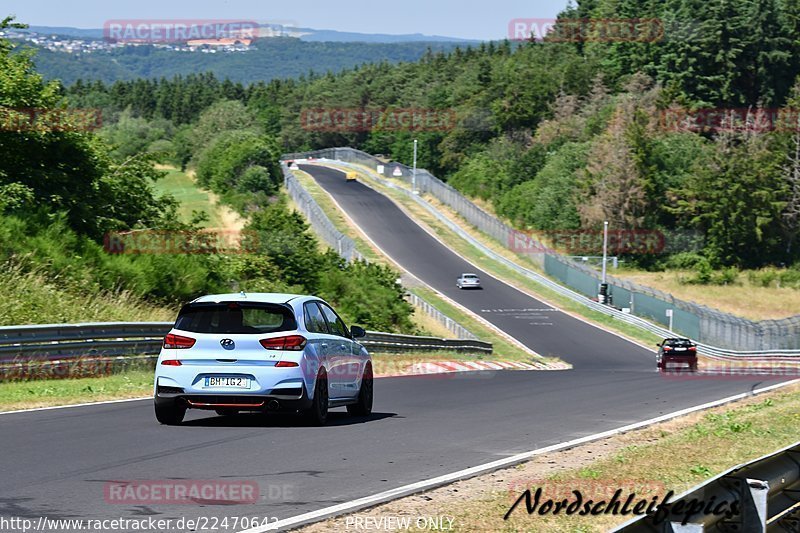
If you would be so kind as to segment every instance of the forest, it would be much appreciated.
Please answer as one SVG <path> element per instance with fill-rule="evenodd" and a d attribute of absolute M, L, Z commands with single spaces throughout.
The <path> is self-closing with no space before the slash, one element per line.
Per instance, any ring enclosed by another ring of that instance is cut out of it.
<path fill-rule="evenodd" d="M 183 155 L 196 169 L 198 183 L 219 193 L 245 217 L 247 235 L 254 235 L 257 248 L 230 251 L 211 249 L 204 253 L 110 253 L 103 245 L 110 234 L 145 230 L 174 235 L 197 235 L 204 218 L 198 214 L 185 222 L 177 215 L 178 203 L 173 196 L 158 193 L 155 184 L 166 174 L 156 166 L 165 155 L 135 135 L 129 138 L 123 129 L 134 123 L 151 132 L 162 123 L 124 118 L 97 131 L 97 122 L 82 122 L 78 113 L 69 113 L 61 84 L 47 81 L 36 70 L 29 54 L 12 52 L 11 42 L 0 39 L 0 260 L 5 282 L 52 287 L 53 297 L 86 302 L 87 307 L 96 299 L 133 301 L 138 308 L 174 308 L 201 295 L 236 291 L 316 294 L 335 304 L 349 322 L 379 331 L 415 332 L 411 307 L 403 298 L 403 288 L 396 283 L 397 273 L 383 266 L 358 262 L 348 264 L 333 252 L 323 248 L 299 214 L 288 207 L 286 198 L 280 191 L 279 145 L 253 111 L 236 101 L 221 101 L 205 110 L 189 128 L 184 130 Z M 58 302 L 44 303 L 27 294 L 19 294 L 20 315 L 33 323 L 41 316 L 54 316 L 36 306 L 58 306 Z M 18 24 L 8 17 L 0 22 L 0 29 Z M 161 119 L 167 135 L 171 122 Z M 145 144 L 132 147 L 130 140 Z"/>
<path fill-rule="evenodd" d="M 69 85 L 80 79 L 100 80 L 109 83 L 119 80 L 169 77 L 200 72 L 211 72 L 221 78 L 246 83 L 264 80 L 291 78 L 307 74 L 312 70 L 338 72 L 361 64 L 385 61 L 392 63 L 417 60 L 429 49 L 440 51 L 451 51 L 456 44 L 447 42 L 372 43 L 340 42 L 307 42 L 297 38 L 283 37 L 257 40 L 250 51 L 231 53 L 180 52 L 148 45 L 130 46 L 109 50 L 101 50 L 90 53 L 67 53 L 39 47 L 31 47 L 35 52 L 34 60 L 38 71 L 48 80 L 57 80 Z"/>
<path fill-rule="evenodd" d="M 664 30 L 657 40 L 614 40 L 592 38 L 491 42 L 446 53 L 429 51 L 418 61 L 395 64 L 379 62 L 336 73 L 314 73 L 294 79 L 265 81 L 245 85 L 203 74 L 107 83 L 83 79 L 63 90 L 72 105 L 104 109 L 120 136 L 164 148 L 171 142 L 172 157 L 186 165 L 183 139 L 203 110 L 221 101 L 236 101 L 247 107 L 285 152 L 334 146 L 351 146 L 410 163 L 413 137 L 420 141 L 420 164 L 523 230 L 598 229 L 606 219 L 616 228 L 698 234 L 700 246 L 664 256 L 636 258 L 645 267 L 754 267 L 795 264 L 800 256 L 800 133 L 796 111 L 800 100 L 800 1 L 768 0 L 705 2 L 697 0 L 595 0 L 581 1 L 561 14 L 560 21 L 627 17 L 660 20 Z M 307 109 L 344 109 L 376 110 L 416 108 L 451 111 L 457 119 L 451 128 L 320 130 L 305 127 L 301 118 Z"/>

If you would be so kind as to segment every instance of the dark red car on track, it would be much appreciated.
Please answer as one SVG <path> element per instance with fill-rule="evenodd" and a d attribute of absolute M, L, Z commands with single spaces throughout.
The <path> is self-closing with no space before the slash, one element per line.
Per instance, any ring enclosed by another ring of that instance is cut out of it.
<path fill-rule="evenodd" d="M 697 345 L 690 340 L 683 338 L 669 338 L 657 345 L 659 349 L 657 357 L 657 367 L 661 370 L 665 370 L 671 367 L 680 367 L 686 365 L 692 371 L 696 371 L 698 363 L 697 352 Z"/>

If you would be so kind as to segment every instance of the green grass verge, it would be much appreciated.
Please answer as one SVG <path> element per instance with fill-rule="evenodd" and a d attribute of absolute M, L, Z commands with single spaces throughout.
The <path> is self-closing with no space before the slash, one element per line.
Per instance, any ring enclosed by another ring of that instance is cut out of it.
<path fill-rule="evenodd" d="M 441 297 L 433 290 L 421 287 L 416 287 L 409 290 L 434 305 L 439 310 L 478 336 L 482 341 L 493 343 L 493 351 L 492 358 L 500 360 L 521 361 L 537 360 L 543 362 L 548 358 L 535 358 L 492 328 L 485 325 L 475 318 L 473 314 L 465 311 Z"/>
<path fill-rule="evenodd" d="M 8 411 L 34 408 L 143 397 L 152 395 L 153 370 L 133 370 L 110 376 L 74 379 L 67 379 L 9 382 L 0 384 L 0 411 Z"/>
<path fill-rule="evenodd" d="M 170 194 L 180 202 L 179 213 L 182 222 L 187 223 L 191 220 L 193 211 L 199 211 L 207 214 L 210 219 L 201 226 L 212 228 L 219 228 L 223 226 L 223 221 L 220 216 L 219 207 L 216 206 L 208 192 L 201 189 L 189 175 L 175 168 L 162 168 L 167 173 L 165 177 L 155 183 L 156 190 L 162 194 Z"/>

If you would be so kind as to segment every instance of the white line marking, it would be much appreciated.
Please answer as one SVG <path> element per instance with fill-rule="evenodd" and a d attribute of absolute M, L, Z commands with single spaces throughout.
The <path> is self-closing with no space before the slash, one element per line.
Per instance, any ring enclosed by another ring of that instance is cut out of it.
<path fill-rule="evenodd" d="M 523 453 L 437 477 L 403 486 L 376 494 L 281 520 L 262 527 L 257 527 L 242 531 L 239 533 L 256 533 L 293 528 L 380 504 L 464 479 L 514 465 L 546 453 L 568 449 L 576 446 L 645 427 L 698 411 L 715 407 L 728 403 L 757 395 L 800 382 L 800 379 L 774 385 L 703 404 L 593 435 Z"/>
<path fill-rule="evenodd" d="M 7 411 L 0 412 L 0 415 L 6 415 L 10 414 L 30 412 L 51 410 L 91 406 L 122 403 L 148 400 L 152 400 L 152 396 L 144 397 L 125 399 L 94 402 L 44 407 Z"/>
<path fill-rule="evenodd" d="M 490 273 L 474 262 L 466 258 L 462 258 L 476 268 L 484 271 L 487 275 L 527 296 L 537 300 L 552 308 L 556 311 L 563 313 L 584 323 L 611 334 L 653 353 L 658 352 L 642 342 L 609 329 L 582 316 L 572 311 L 566 310 L 552 303 L 544 297 L 525 289 L 518 287 L 498 276 Z M 446 248 L 451 249 L 434 231 L 425 224 L 420 223 L 406 208 L 393 198 L 368 184 L 361 182 L 366 186 L 372 189 L 379 194 L 383 195 L 396 205 L 409 218 Z M 497 264 L 502 265 L 502 263 L 489 255 L 482 249 L 460 235 L 449 227 L 445 228 L 457 238 L 462 240 L 485 256 L 489 260 Z M 381 186 L 391 188 L 401 188 L 392 184 L 384 184 L 369 174 L 374 172 L 366 168 L 360 171 L 373 181 L 378 181 Z M 329 168 L 342 172 L 341 168 L 337 168 L 332 164 L 316 163 L 317 166 Z M 420 200 L 426 204 L 430 209 L 439 212 L 439 210 L 424 199 L 420 197 Z M 534 279 L 528 278 L 533 282 L 544 289 L 551 290 L 541 284 Z M 440 213 L 452 223 L 457 226 L 459 225 L 441 212 Z M 471 235 L 465 230 L 464 230 L 471 238 L 480 243 L 479 239 Z M 529 268 L 514 261 L 508 259 L 523 268 L 530 270 Z M 575 303 L 582 305 L 579 301 Z M 587 311 L 592 311 L 588 307 Z"/>

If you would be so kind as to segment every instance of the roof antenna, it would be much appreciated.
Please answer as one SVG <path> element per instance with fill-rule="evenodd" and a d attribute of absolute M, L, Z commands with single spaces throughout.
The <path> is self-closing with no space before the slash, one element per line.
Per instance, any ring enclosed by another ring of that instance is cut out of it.
<path fill-rule="evenodd" d="M 243 289 L 240 293 L 240 294 L 243 298 L 247 298 L 247 296 L 244 290 Z"/>

